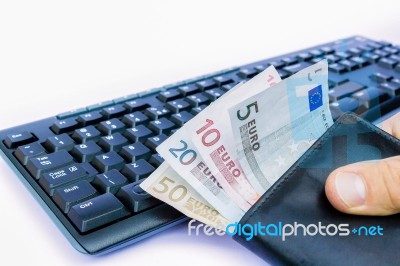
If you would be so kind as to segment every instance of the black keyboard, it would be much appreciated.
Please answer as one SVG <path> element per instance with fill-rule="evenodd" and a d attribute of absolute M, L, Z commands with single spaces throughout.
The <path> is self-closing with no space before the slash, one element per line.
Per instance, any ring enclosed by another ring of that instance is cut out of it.
<path fill-rule="evenodd" d="M 186 220 L 185 216 L 173 208 L 150 196 L 139 187 L 140 183 L 154 171 L 164 160 L 156 153 L 156 147 L 207 106 L 232 88 L 239 82 L 248 80 L 262 71 L 270 65 L 274 65 L 283 79 L 324 58 L 329 61 L 329 96 L 331 110 L 334 120 L 345 112 L 355 112 L 370 121 L 379 122 L 398 111 L 400 100 L 400 47 L 381 41 L 374 41 L 361 37 L 353 37 L 230 69 L 93 105 L 27 124 L 0 131 L 0 146 L 5 159 L 50 215 L 75 248 L 84 253 L 99 254 L 111 251 L 149 236 Z"/>

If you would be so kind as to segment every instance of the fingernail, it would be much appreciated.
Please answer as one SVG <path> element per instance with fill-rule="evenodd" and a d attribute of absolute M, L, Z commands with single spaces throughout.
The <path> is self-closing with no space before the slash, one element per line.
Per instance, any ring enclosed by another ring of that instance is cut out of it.
<path fill-rule="evenodd" d="M 365 202 L 366 196 L 366 189 L 362 178 L 355 173 L 345 172 L 339 172 L 336 176 L 335 180 L 335 184 L 336 188 L 338 194 L 342 200 L 348 207 L 352 207 L 361 206 Z"/>

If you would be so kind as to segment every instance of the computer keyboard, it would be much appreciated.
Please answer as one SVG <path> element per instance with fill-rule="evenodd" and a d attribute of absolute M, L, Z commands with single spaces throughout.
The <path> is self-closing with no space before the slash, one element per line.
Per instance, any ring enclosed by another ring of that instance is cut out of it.
<path fill-rule="evenodd" d="M 361 37 L 352 37 L 230 69 L 93 105 L 27 124 L 4 130 L 0 134 L 2 155 L 73 245 L 79 251 L 90 254 L 102 254 L 132 243 L 166 229 L 187 219 L 183 214 L 147 194 L 139 185 L 147 177 L 164 161 L 156 151 L 156 147 L 183 125 L 206 107 L 240 82 L 248 80 L 262 71 L 270 65 L 274 65 L 283 79 L 324 58 L 329 61 L 329 95 L 331 112 L 335 120 L 344 112 L 355 112 L 371 122 L 379 122 L 397 112 L 400 102 L 400 47 L 386 42 L 372 40 Z"/>

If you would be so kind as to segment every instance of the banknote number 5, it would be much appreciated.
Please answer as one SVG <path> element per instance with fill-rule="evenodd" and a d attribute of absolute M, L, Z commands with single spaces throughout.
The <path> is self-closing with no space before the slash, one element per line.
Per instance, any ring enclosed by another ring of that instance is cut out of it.
<path fill-rule="evenodd" d="M 197 154 L 194 150 L 190 149 L 188 149 L 188 145 L 185 141 L 181 140 L 180 141 L 183 145 L 183 147 L 179 148 L 170 148 L 169 151 L 175 158 L 179 158 L 180 163 L 184 165 L 189 165 L 196 159 L 197 155 Z M 179 156 L 178 153 L 178 152 L 181 152 Z"/>
<path fill-rule="evenodd" d="M 243 117 L 241 114 L 239 109 L 237 112 L 237 116 L 239 120 L 243 120 L 247 119 L 250 115 L 251 111 L 251 107 L 255 106 L 254 107 L 256 113 L 258 112 L 258 108 L 257 101 L 252 103 L 248 105 L 247 106 L 247 110 L 245 115 Z"/>
<path fill-rule="evenodd" d="M 175 202 L 177 202 L 181 200 L 185 197 L 187 193 L 187 189 L 185 186 L 181 185 L 177 185 L 173 187 L 168 194 L 168 198 L 172 201 Z M 154 186 L 153 190 L 161 194 L 161 193 L 165 193 L 168 192 L 169 188 L 168 183 L 174 184 L 176 182 L 175 181 L 167 177 L 163 177 L 158 183 L 159 184 L 162 186 L 162 189 L 156 189 Z"/>

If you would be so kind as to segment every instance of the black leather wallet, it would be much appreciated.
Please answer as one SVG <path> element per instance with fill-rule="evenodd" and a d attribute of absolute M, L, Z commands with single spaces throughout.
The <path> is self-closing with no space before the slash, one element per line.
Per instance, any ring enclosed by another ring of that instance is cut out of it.
<path fill-rule="evenodd" d="M 242 227 L 238 228 L 234 239 L 269 263 L 274 264 L 323 265 L 391 265 L 400 263 L 400 215 L 394 215 L 385 217 L 348 215 L 340 212 L 333 208 L 325 196 L 324 187 L 327 176 L 336 168 L 351 163 L 367 160 L 374 160 L 394 156 L 400 154 L 400 141 L 368 122 L 352 114 L 345 114 L 335 122 L 333 126 L 322 136 L 315 143 L 258 201 L 245 215 L 239 223 Z M 297 224 L 297 235 L 286 235 Z M 285 229 L 285 241 L 281 236 Z M 316 227 L 322 226 L 322 230 Z"/>

